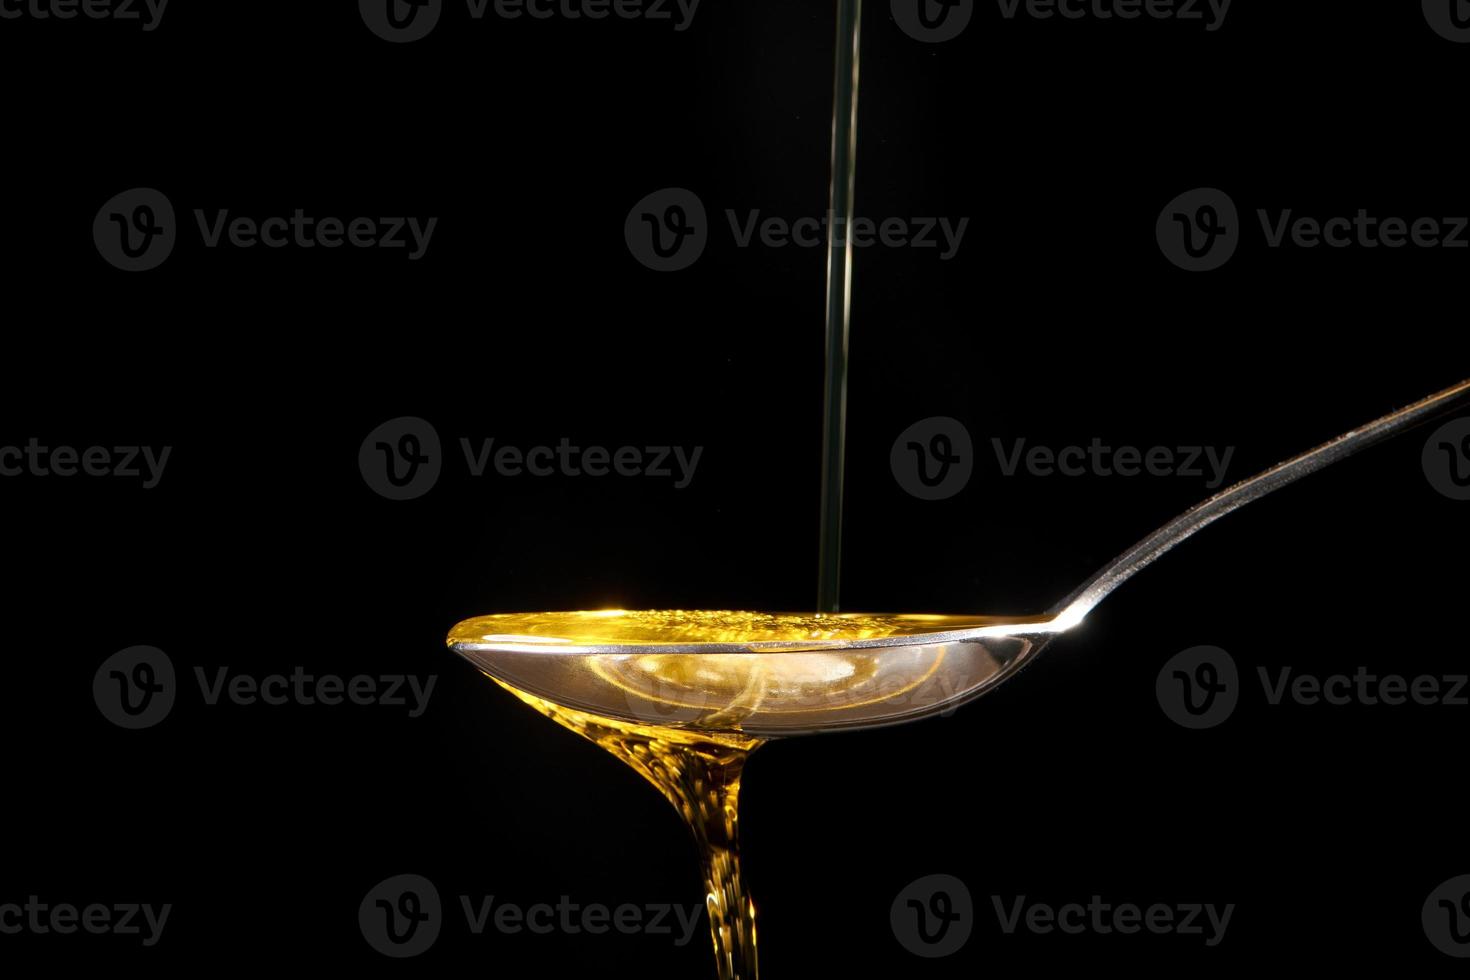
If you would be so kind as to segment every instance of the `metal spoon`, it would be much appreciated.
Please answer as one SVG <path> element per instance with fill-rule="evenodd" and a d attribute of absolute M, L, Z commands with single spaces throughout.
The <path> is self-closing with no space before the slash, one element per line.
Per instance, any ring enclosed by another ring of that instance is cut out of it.
<path fill-rule="evenodd" d="M 835 614 L 801 615 L 684 611 L 514 614 L 481 617 L 460 623 L 449 636 L 449 645 L 494 679 L 557 704 L 630 723 L 682 729 L 737 732 L 762 738 L 896 724 L 951 711 L 1013 676 L 1057 635 L 1077 626 L 1099 603 L 1133 575 L 1201 529 L 1246 504 L 1467 401 L 1469 379 L 1351 431 L 1228 488 L 1167 523 L 1118 556 L 1044 614 L 1030 617 Z"/>

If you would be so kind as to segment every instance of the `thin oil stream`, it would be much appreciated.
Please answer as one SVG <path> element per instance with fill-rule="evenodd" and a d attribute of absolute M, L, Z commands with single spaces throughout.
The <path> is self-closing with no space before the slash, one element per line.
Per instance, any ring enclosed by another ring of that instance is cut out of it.
<path fill-rule="evenodd" d="M 838 612 L 839 602 L 849 334 L 851 313 L 853 258 L 851 226 L 854 215 L 861 5 L 862 0 L 838 0 L 831 180 L 827 258 L 826 343 L 822 477 L 817 611 Z"/>

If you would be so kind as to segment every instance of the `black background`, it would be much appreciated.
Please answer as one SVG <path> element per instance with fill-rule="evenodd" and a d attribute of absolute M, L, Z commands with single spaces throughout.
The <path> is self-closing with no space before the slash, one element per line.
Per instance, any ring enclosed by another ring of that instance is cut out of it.
<path fill-rule="evenodd" d="M 0 961 L 252 970 L 290 963 L 369 973 L 466 966 L 496 975 L 712 976 L 706 937 L 469 935 L 456 896 L 516 902 L 698 903 L 695 853 L 675 813 L 627 769 L 513 701 L 442 646 L 454 621 L 485 612 L 593 607 L 808 609 L 815 593 L 823 301 L 821 249 L 736 249 L 722 220 L 726 208 L 794 218 L 821 213 L 827 196 L 833 14 L 829 2 L 705 0 L 687 32 L 665 23 L 472 20 L 453 2 L 429 39 L 395 47 L 367 32 L 354 4 L 177 3 L 153 33 L 119 22 L 0 20 L 6 151 L 6 343 L 0 445 L 171 445 L 174 453 L 157 489 L 115 479 L 0 478 L 8 584 L 3 703 L 6 841 L 0 901 L 173 903 L 158 946 L 119 936 L 0 936 Z M 858 195 L 862 215 L 970 217 L 960 256 L 873 247 L 856 260 L 844 608 L 1003 613 L 1042 609 L 1130 542 L 1210 492 L 1199 478 L 1001 477 L 989 443 L 1234 446 L 1233 480 L 1464 377 L 1463 251 L 1266 248 L 1254 209 L 1412 217 L 1466 214 L 1458 105 L 1470 52 L 1430 32 L 1418 5 L 1237 3 L 1217 33 L 1196 23 L 1003 20 L 988 3 L 957 41 L 918 44 L 873 0 L 866 11 Z M 747 769 L 743 831 L 767 977 L 939 975 L 1110 965 L 1146 974 L 1231 972 L 1269 957 L 1326 968 L 1391 964 L 1426 976 L 1456 967 L 1424 939 L 1419 907 L 1435 885 L 1470 870 L 1462 829 L 1464 707 L 1266 707 L 1254 670 L 1462 673 L 1466 509 L 1424 479 L 1421 429 L 1229 518 L 1140 576 L 1012 684 L 945 720 L 767 746 Z M 192 209 L 265 217 L 300 208 L 318 216 L 438 216 L 430 253 L 203 248 Z M 1235 902 L 1225 943 L 1207 949 L 1199 937 L 1002 935 L 990 897 L 1082 902 Z M 516 444 L 704 446 L 695 480 L 468 477 L 458 438 Z M 204 705 L 193 668 L 438 677 L 423 717 L 390 707 Z M 357 903 L 379 879 L 411 871 L 434 880 L 451 914 L 437 945 L 413 962 L 385 960 L 358 933 Z M 1159 711 L 1153 681 L 1165 659 L 1197 643 L 1224 646 L 1248 678 L 1241 708 L 1219 729 L 1189 733 Z M 964 421 L 979 450 L 975 480 L 957 498 L 930 504 L 904 494 L 889 471 L 888 449 L 903 427 L 935 414 Z M 658 275 L 629 256 L 622 222 L 636 200 L 668 185 L 698 192 L 715 219 L 710 248 L 691 270 Z M 967 881 L 979 916 L 970 944 L 949 960 L 917 960 L 892 938 L 888 905 L 911 879 L 942 871 Z M 1228 191 L 1249 230 L 1222 270 L 1190 276 L 1163 260 L 1152 229 L 1166 201 L 1199 185 Z M 184 681 L 174 713 L 154 729 L 126 732 L 103 719 L 88 692 L 103 659 L 135 643 L 166 650 Z M 129 276 L 101 260 L 89 230 L 104 200 L 138 185 L 166 192 L 185 225 L 162 268 Z M 444 477 L 420 500 L 392 503 L 364 485 L 357 447 L 380 422 L 409 414 L 432 422 L 449 451 Z"/>

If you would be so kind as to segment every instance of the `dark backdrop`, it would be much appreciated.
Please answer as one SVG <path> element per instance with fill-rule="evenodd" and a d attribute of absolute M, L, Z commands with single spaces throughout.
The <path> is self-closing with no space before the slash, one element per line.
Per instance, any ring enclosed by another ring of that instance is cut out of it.
<path fill-rule="evenodd" d="M 521 706 L 443 648 L 451 624 L 481 612 L 602 607 L 809 609 L 815 592 L 823 304 L 822 249 L 735 247 L 724 211 L 801 218 L 826 206 L 833 16 L 830 3 L 705 0 L 687 31 L 644 20 L 471 20 L 460 2 L 423 41 L 391 45 L 368 32 L 354 4 L 178 3 L 152 32 L 121 21 L 0 19 L 6 133 L 5 340 L 0 446 L 172 446 L 161 482 L 26 474 L 0 479 L 6 565 L 4 855 L 0 902 L 173 904 L 157 946 L 121 936 L 0 935 L 0 960 L 188 971 L 294 965 L 369 973 L 465 967 L 498 975 L 711 976 L 706 937 L 468 934 L 456 896 L 612 905 L 700 901 L 693 849 L 674 812 L 626 768 Z M 856 260 L 844 606 L 854 610 L 1022 612 L 1041 609 L 1143 533 L 1211 492 L 1200 477 L 1002 476 L 990 443 L 1233 447 L 1232 481 L 1467 375 L 1460 288 L 1470 253 L 1451 249 L 1267 248 L 1254 212 L 1447 218 L 1467 212 L 1456 112 L 1470 49 L 1436 36 L 1418 5 L 1236 4 L 1218 31 L 1179 21 L 1007 20 L 986 3 L 957 40 L 920 44 L 872 0 L 866 10 L 858 202 L 865 216 L 970 218 L 959 255 L 874 246 Z M 1420 465 L 1429 427 L 1339 466 L 1211 528 L 1132 583 L 1011 685 L 944 720 L 765 747 L 746 773 L 744 833 L 767 976 L 950 976 L 1108 965 L 1148 975 L 1231 973 L 1266 961 L 1450 971 L 1419 921 L 1431 890 L 1470 869 L 1462 827 L 1464 706 L 1268 705 L 1255 671 L 1462 674 L 1466 504 L 1436 491 Z M 251 216 L 438 217 L 429 251 L 205 249 L 193 224 L 194 208 Z M 1235 903 L 1226 941 L 1210 949 L 1200 937 L 1003 934 L 991 902 L 1023 895 L 1033 902 Z M 468 477 L 459 438 L 501 443 L 704 447 L 694 480 Z M 193 672 L 436 676 L 424 715 L 389 706 L 205 704 Z M 450 917 L 436 945 L 415 961 L 389 961 L 363 941 L 356 908 L 374 883 L 407 872 L 433 880 Z M 651 272 L 624 245 L 624 221 L 636 200 L 665 186 L 694 190 L 711 213 L 708 250 L 685 272 Z M 889 469 L 889 449 L 903 428 L 932 415 L 957 418 L 975 439 L 975 476 L 957 496 L 931 503 L 906 494 Z M 1241 669 L 1241 707 L 1216 729 L 1186 731 L 1161 711 L 1154 680 L 1172 655 L 1202 643 L 1227 649 Z M 1240 209 L 1239 251 L 1218 271 L 1189 274 L 1166 261 L 1153 229 L 1167 201 L 1197 186 L 1223 189 Z M 974 935 L 952 958 L 917 959 L 891 933 L 889 906 L 907 883 L 935 872 L 959 876 L 974 895 Z M 90 691 L 105 658 L 140 643 L 165 651 L 179 675 L 177 704 L 159 725 L 128 732 L 105 719 Z M 104 261 L 90 229 L 111 196 L 156 187 L 177 209 L 179 243 L 157 270 L 126 274 Z M 365 483 L 357 453 L 369 431 L 402 415 L 426 419 L 442 439 L 444 473 L 418 500 L 386 500 Z"/>

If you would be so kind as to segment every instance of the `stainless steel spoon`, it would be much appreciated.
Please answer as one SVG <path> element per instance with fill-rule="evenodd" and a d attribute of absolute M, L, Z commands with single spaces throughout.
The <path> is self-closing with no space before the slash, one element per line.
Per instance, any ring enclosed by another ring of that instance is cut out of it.
<path fill-rule="evenodd" d="M 513 614 L 481 617 L 460 623 L 449 636 L 449 645 L 494 679 L 559 705 L 626 722 L 680 729 L 738 732 L 760 738 L 896 724 L 950 711 L 1010 678 L 1040 653 L 1054 636 L 1076 627 L 1100 602 L 1131 577 L 1202 528 L 1250 502 L 1466 402 L 1470 389 L 1470 379 L 1351 431 L 1228 488 L 1167 523 L 1118 556 L 1044 614 L 1032 617 L 835 614 L 817 615 L 671 611 Z"/>

